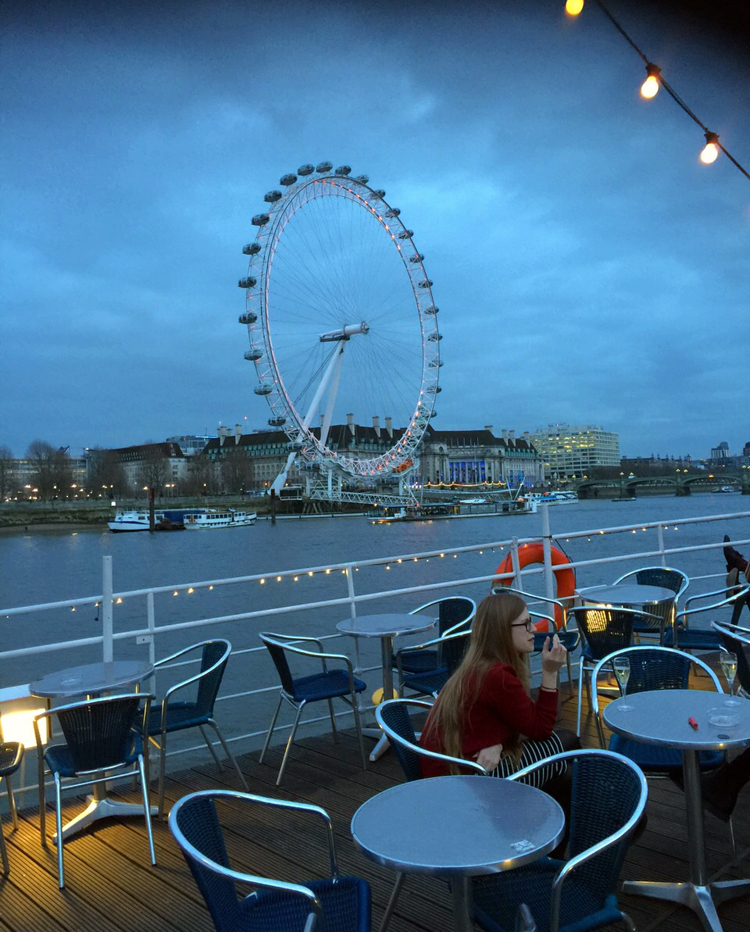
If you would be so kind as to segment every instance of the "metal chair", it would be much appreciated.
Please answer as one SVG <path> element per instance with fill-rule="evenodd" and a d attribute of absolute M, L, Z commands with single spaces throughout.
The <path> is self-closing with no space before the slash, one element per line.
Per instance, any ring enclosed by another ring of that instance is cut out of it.
<path fill-rule="evenodd" d="M 725 588 L 697 595 L 686 600 L 684 609 L 676 613 L 672 626 L 665 632 L 664 645 L 688 651 L 695 650 L 717 651 L 721 649 L 722 643 L 717 633 L 710 628 L 702 629 L 690 626 L 691 619 L 698 615 L 716 611 L 735 604 L 739 600 L 746 598 L 750 592 L 750 585 L 745 585 L 738 591 L 727 597 Z M 717 596 L 724 596 L 718 600 L 708 605 L 691 608 L 692 604 L 703 599 L 713 598 Z"/>
<path fill-rule="evenodd" d="M 118 772 L 137 776 L 141 783 L 145 820 L 152 866 L 156 863 L 151 823 L 147 756 L 144 752 L 151 696 L 145 696 L 145 703 L 141 709 L 144 696 L 141 692 L 86 700 L 54 708 L 35 716 L 34 725 L 37 746 L 40 826 L 42 845 L 46 847 L 45 767 L 53 775 L 55 791 L 58 871 L 60 889 L 64 888 L 62 804 L 62 789 L 89 786 L 102 783 L 106 775 Z M 53 716 L 57 718 L 65 743 L 43 746 L 39 722 Z"/>
<path fill-rule="evenodd" d="M 675 594 L 675 601 L 651 605 L 648 608 L 649 614 L 659 619 L 658 623 L 648 618 L 645 622 L 639 622 L 634 625 L 634 632 L 639 636 L 656 637 L 658 632 L 659 643 L 663 645 L 665 632 L 672 623 L 680 599 L 689 586 L 690 581 L 688 577 L 683 571 L 668 567 L 654 566 L 637 569 L 627 573 L 615 580 L 614 586 L 629 581 L 641 585 L 647 585 L 660 587 L 672 590 Z"/>
<path fill-rule="evenodd" d="M 461 625 L 458 631 L 453 630 L 438 638 L 413 647 L 405 647 L 398 651 L 395 658 L 398 671 L 398 693 L 402 697 L 405 689 L 409 689 L 419 695 L 429 695 L 436 696 L 461 663 L 469 643 L 471 632 Z M 413 653 L 418 654 L 420 664 L 422 657 L 434 656 L 439 665 L 432 669 L 426 669 L 406 675 L 405 671 Z"/>
<path fill-rule="evenodd" d="M 269 745 L 283 700 L 296 710 L 294 722 L 285 749 L 276 782 L 277 787 L 281 782 L 303 709 L 309 703 L 326 700 L 328 704 L 333 736 L 337 740 L 336 726 L 332 700 L 340 697 L 352 708 L 362 759 L 363 770 L 367 768 L 359 711 L 355 695 L 367 689 L 365 682 L 354 676 L 352 663 L 346 655 L 323 652 L 322 642 L 315 638 L 264 632 L 260 637 L 270 654 L 281 681 L 279 700 L 270 724 L 259 760 L 262 764 Z M 316 659 L 323 666 L 319 673 L 293 678 L 286 654 Z M 345 668 L 328 669 L 327 661 L 339 661 Z M 311 650 L 298 646 L 300 644 L 315 644 L 317 650 Z"/>
<path fill-rule="evenodd" d="M 730 624 L 723 625 L 712 621 L 712 627 L 717 633 L 725 649 L 735 653 L 737 657 L 737 677 L 739 684 L 739 692 L 750 700 L 750 629 Z"/>
<path fill-rule="evenodd" d="M 160 759 L 158 791 L 159 820 L 163 820 L 166 747 L 166 734 L 193 728 L 198 728 L 218 767 L 222 770 L 222 764 L 205 729 L 208 724 L 213 728 L 223 748 L 225 755 L 232 764 L 243 787 L 247 789 L 246 781 L 236 761 L 214 718 L 214 706 L 232 648 L 229 640 L 217 639 L 192 645 L 156 662 L 154 668 L 163 667 L 194 652 L 200 652 L 200 671 L 189 678 L 173 685 L 166 691 L 160 705 L 152 708 L 148 722 L 148 734 L 150 742 L 159 749 Z M 174 700 L 174 694 L 191 686 L 196 686 L 195 700 Z"/>
<path fill-rule="evenodd" d="M 409 713 L 409 709 L 427 712 L 432 708 L 431 703 L 417 699 L 410 698 L 389 700 L 375 707 L 375 715 L 379 726 L 386 735 L 403 770 L 407 781 L 411 781 L 422 778 L 420 758 L 430 758 L 443 761 L 447 764 L 453 764 L 481 775 L 486 775 L 487 771 L 476 762 L 453 757 L 437 752 L 430 751 L 420 746 Z"/>
<path fill-rule="evenodd" d="M 431 703 L 421 700 L 409 698 L 386 701 L 375 708 L 376 719 L 380 728 L 387 737 L 408 782 L 423 779 L 420 764 L 420 758 L 430 758 L 442 761 L 449 765 L 454 764 L 479 775 L 487 775 L 487 771 L 476 762 L 453 757 L 419 747 L 418 741 L 409 712 L 409 708 L 427 713 L 432 707 Z M 406 874 L 398 873 L 379 931 L 385 932 L 389 923 L 405 879 Z"/>
<path fill-rule="evenodd" d="M 288 932 L 312 932 L 326 928 L 330 932 L 369 932 L 371 921 L 371 901 L 369 884 L 358 877 L 339 877 L 331 821 L 324 809 L 312 805 L 290 802 L 226 790 L 206 790 L 188 795 L 174 804 L 169 817 L 169 827 L 183 854 L 209 910 L 217 932 L 268 932 L 273 929 Z M 291 883 L 245 872 L 231 866 L 217 810 L 217 801 L 226 805 L 226 815 L 234 828 L 248 806 L 262 806 L 270 810 L 291 812 L 324 820 L 331 874 L 328 879 Z M 236 884 L 248 885 L 252 891 L 243 898 L 237 895 Z"/>
<path fill-rule="evenodd" d="M 3 742 L 2 737 L 2 731 L 0 727 L 0 779 L 4 779 L 8 798 L 9 809 L 14 830 L 18 829 L 18 820 L 12 786 L 10 778 L 19 767 L 24 755 L 24 745 L 18 742 Z M 10 869 L 2 826 L 0 824 L 0 853 L 5 874 L 8 874 Z"/>
<path fill-rule="evenodd" d="M 625 757 L 605 750 L 576 750 L 563 753 L 521 770 L 507 779 L 516 780 L 557 759 L 567 761 L 572 772 L 571 818 L 567 861 L 546 857 L 521 867 L 491 875 L 472 878 L 475 923 L 486 932 L 511 932 L 520 904 L 527 904 L 543 932 L 585 932 L 621 920 L 634 932 L 634 923 L 618 906 L 616 892 L 621 867 L 636 828 L 645 810 L 648 792 L 646 780 L 639 768 Z"/>
<path fill-rule="evenodd" d="M 476 612 L 476 602 L 471 598 L 460 596 L 434 600 L 411 610 L 409 614 L 417 614 L 438 607 L 438 637 L 457 632 L 470 625 Z M 441 668 L 443 661 L 439 647 L 429 646 L 436 642 L 431 641 L 423 645 L 405 646 L 394 654 L 394 668 L 398 666 L 400 678 L 404 674 L 419 674 Z M 401 655 L 400 666 L 398 664 L 398 656 Z"/>
<path fill-rule="evenodd" d="M 633 633 L 633 625 L 638 621 L 643 621 L 645 613 L 631 609 L 600 604 L 573 607 L 569 610 L 568 616 L 572 615 L 584 641 L 579 662 L 577 720 L 577 733 L 580 737 L 582 713 L 582 690 L 585 679 L 590 705 L 591 703 L 591 685 L 590 674 L 597 662 L 618 649 L 631 646 Z"/>

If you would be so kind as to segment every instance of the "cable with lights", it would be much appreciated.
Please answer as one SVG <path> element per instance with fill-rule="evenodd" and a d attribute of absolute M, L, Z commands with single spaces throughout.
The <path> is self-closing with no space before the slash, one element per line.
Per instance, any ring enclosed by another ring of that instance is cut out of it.
<path fill-rule="evenodd" d="M 718 134 L 710 130 L 697 116 L 663 77 L 661 70 L 657 65 L 651 62 L 601 0 L 592 0 L 599 8 L 646 64 L 647 76 L 640 89 L 641 96 L 645 99 L 654 99 L 661 86 L 691 119 L 700 126 L 704 133 L 706 142 L 699 156 L 701 163 L 708 165 L 716 161 L 721 150 L 729 159 L 742 173 L 746 177 L 750 179 L 750 174 L 727 150 L 719 140 Z M 577 17 L 583 10 L 585 0 L 566 0 L 565 11 L 568 16 Z"/>

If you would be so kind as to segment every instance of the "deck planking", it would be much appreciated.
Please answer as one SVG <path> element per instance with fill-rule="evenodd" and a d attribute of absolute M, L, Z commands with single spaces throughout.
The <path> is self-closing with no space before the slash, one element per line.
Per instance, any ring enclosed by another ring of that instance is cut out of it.
<path fill-rule="evenodd" d="M 150 867 L 144 824 L 139 818 L 100 821 L 65 846 L 66 890 L 57 890 L 55 846 L 40 846 L 38 810 L 30 805 L 19 813 L 19 830 L 13 833 L 7 821 L 3 824 L 12 868 L 9 877 L 0 877 L 0 930 L 15 932 L 212 932 L 213 924 L 166 823 L 153 822 L 157 867 Z M 352 815 L 365 799 L 403 780 L 395 755 L 387 753 L 363 772 L 356 739 L 351 731 L 344 731 L 335 745 L 330 735 L 301 738 L 292 753 L 281 788 L 274 786 L 282 748 L 272 749 L 263 765 L 255 752 L 238 758 L 252 793 L 319 804 L 332 816 L 341 873 L 361 875 L 372 885 L 374 930 L 378 928 L 392 889 L 394 874 L 369 861 L 355 847 L 348 830 Z M 228 849 L 237 868 L 295 882 L 326 874 L 328 865 L 323 831 L 313 822 L 280 827 L 262 808 L 251 813 L 232 803 L 227 824 Z M 668 780 L 649 781 L 648 828 L 630 849 L 621 879 L 680 880 L 688 877 L 687 833 L 682 792 Z M 452 929 L 451 902 L 446 884 L 436 879 L 412 876 L 407 879 L 390 926 L 391 932 L 435 932 Z M 745 790 L 734 813 L 738 855 L 734 860 L 727 826 L 707 813 L 705 822 L 707 861 L 711 880 L 732 879 L 750 874 L 750 790 Z M 699 932 L 703 928 L 690 910 L 620 893 L 620 902 L 642 932 Z M 232 770 L 218 771 L 209 757 L 207 763 L 169 773 L 165 786 L 168 806 L 188 792 L 216 787 L 239 789 Z M 719 912 L 725 932 L 745 932 L 750 925 L 750 902 L 747 897 L 721 905 Z M 560 726 L 575 728 L 576 697 L 561 692 Z M 593 717 L 585 718 L 582 740 L 585 746 L 598 747 Z M 66 802 L 66 819 L 80 809 L 81 797 Z M 139 796 L 124 783 L 121 798 L 136 802 Z M 48 832 L 53 830 L 52 810 L 48 808 Z M 693 685 L 706 688 L 700 677 Z"/>

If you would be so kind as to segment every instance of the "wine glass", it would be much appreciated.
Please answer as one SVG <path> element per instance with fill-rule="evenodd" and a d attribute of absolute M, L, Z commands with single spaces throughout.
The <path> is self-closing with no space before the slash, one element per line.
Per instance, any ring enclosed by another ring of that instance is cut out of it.
<path fill-rule="evenodd" d="M 622 711 L 628 711 L 632 709 L 632 706 L 626 702 L 626 692 L 630 674 L 631 665 L 629 657 L 617 657 L 612 661 L 614 673 L 621 690 L 622 698 L 618 704 L 618 708 Z"/>
<path fill-rule="evenodd" d="M 741 700 L 733 697 L 733 686 L 736 674 L 737 666 L 737 657 L 735 653 L 730 651 L 722 650 L 719 657 L 721 668 L 728 685 L 729 692 L 729 696 L 724 703 L 725 706 L 740 706 Z"/>

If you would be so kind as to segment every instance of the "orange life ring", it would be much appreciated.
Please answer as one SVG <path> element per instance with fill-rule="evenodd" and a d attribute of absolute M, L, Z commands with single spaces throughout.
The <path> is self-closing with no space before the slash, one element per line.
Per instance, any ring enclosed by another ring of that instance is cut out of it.
<path fill-rule="evenodd" d="M 552 544 L 551 549 L 551 559 L 556 585 L 556 598 L 562 600 L 570 598 L 575 594 L 576 578 L 574 569 L 570 565 L 571 561 L 563 551 Z M 521 545 L 518 549 L 520 569 L 532 564 L 544 563 L 544 550 L 542 542 L 534 542 Z M 497 575 L 513 572 L 512 553 L 509 552 L 496 570 Z M 493 586 L 508 586 L 512 584 L 512 580 L 497 579 L 493 581 Z M 558 626 L 562 625 L 563 618 L 559 607 L 555 606 L 555 616 Z"/>

